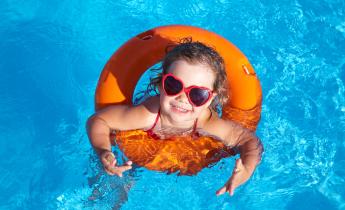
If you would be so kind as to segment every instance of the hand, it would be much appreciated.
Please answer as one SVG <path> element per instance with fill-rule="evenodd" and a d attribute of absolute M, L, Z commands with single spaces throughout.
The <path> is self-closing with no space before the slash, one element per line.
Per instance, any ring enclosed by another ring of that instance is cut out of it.
<path fill-rule="evenodd" d="M 117 166 L 116 164 L 117 162 L 114 154 L 110 151 L 105 151 L 100 154 L 100 158 L 106 172 L 110 175 L 115 175 L 115 174 L 120 177 L 122 177 L 122 173 L 132 168 L 132 163 L 131 161 L 127 161 L 124 165 L 120 166 Z"/>
<path fill-rule="evenodd" d="M 233 195 L 236 188 L 244 183 L 248 180 L 251 175 L 251 174 L 245 167 L 242 163 L 242 161 L 240 158 L 236 160 L 236 162 L 232 175 L 225 185 L 216 192 L 216 195 L 221 195 L 227 192 L 232 196 Z"/>

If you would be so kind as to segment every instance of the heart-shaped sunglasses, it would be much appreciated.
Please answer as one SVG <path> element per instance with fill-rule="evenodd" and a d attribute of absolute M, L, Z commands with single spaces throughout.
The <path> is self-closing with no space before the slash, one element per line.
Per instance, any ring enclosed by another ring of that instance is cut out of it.
<path fill-rule="evenodd" d="M 203 105 L 207 102 L 212 98 L 213 91 L 208 88 L 199 86 L 195 86 L 195 85 L 187 87 L 184 87 L 184 82 L 183 84 L 182 80 L 170 73 L 163 75 L 162 83 L 163 85 L 163 89 L 166 95 L 170 96 L 174 96 L 180 94 L 182 90 L 183 91 L 185 92 L 190 103 L 194 106 L 198 107 Z"/>

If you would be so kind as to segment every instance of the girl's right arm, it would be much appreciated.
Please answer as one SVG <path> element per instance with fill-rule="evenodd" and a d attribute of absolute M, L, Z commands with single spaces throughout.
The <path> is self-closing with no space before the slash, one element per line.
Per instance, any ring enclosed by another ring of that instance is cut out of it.
<path fill-rule="evenodd" d="M 90 142 L 98 155 L 105 169 L 108 174 L 116 174 L 121 176 L 124 169 L 128 170 L 131 163 L 127 163 L 127 166 L 116 166 L 116 159 L 114 155 L 111 151 L 111 144 L 110 134 L 112 130 L 124 130 L 141 129 L 149 126 L 152 120 L 151 118 L 155 116 L 153 112 L 155 111 L 150 109 L 148 103 L 144 103 L 144 104 L 136 106 L 116 105 L 105 108 L 99 111 L 90 117 L 87 122 L 87 131 L 89 138 Z"/>
<path fill-rule="evenodd" d="M 119 105 L 115 105 L 107 107 L 97 112 L 88 119 L 87 124 L 87 130 L 90 141 L 92 145 L 98 154 L 105 150 L 110 151 L 111 145 L 110 134 L 112 130 L 125 130 L 142 129 L 149 126 L 154 119 L 155 115 L 154 112 L 156 111 L 152 107 L 149 102 L 147 102 L 137 106 Z"/>

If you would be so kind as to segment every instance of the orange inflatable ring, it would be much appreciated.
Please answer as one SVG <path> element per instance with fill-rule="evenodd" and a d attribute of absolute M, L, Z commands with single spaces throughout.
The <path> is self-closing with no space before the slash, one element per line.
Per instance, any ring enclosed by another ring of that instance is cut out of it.
<path fill-rule="evenodd" d="M 177 43 L 183 38 L 188 37 L 192 37 L 193 41 L 199 41 L 211 46 L 224 58 L 229 84 L 230 102 L 222 109 L 222 118 L 233 120 L 254 131 L 260 119 L 262 94 L 260 83 L 253 68 L 243 53 L 231 43 L 224 38 L 212 32 L 197 27 L 178 25 L 172 25 L 154 28 L 138 35 L 129 40 L 115 52 L 107 63 L 102 72 L 96 89 L 95 100 L 96 110 L 115 104 L 131 104 L 133 95 L 134 89 L 141 75 L 148 69 L 162 60 L 166 53 L 166 46 Z M 205 167 L 220 160 L 220 159 L 235 154 L 232 150 L 225 146 L 220 142 L 209 137 L 199 137 L 197 140 L 190 137 L 179 137 L 161 140 L 156 140 L 147 135 L 145 131 L 137 130 L 131 131 L 117 131 L 115 138 L 117 144 L 127 157 L 136 164 L 147 168 L 153 170 L 163 171 L 168 173 L 177 172 L 188 175 L 195 174 Z"/>

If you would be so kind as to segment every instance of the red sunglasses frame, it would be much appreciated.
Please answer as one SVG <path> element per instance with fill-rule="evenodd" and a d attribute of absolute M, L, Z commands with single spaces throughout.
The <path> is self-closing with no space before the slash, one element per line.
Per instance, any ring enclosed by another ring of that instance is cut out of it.
<path fill-rule="evenodd" d="M 163 89 L 165 94 L 169 96 L 174 96 L 179 94 L 183 91 L 186 95 L 189 101 L 193 106 L 198 107 L 203 105 L 209 101 L 211 99 L 214 92 L 210 89 L 205 87 L 193 85 L 186 88 L 182 80 L 170 73 L 166 73 L 168 74 L 163 75 L 162 82 Z M 207 99 L 201 105 L 197 105 L 194 103 L 192 101 L 189 94 L 190 94 L 190 92 L 193 88 L 202 89 L 202 90 L 206 90 L 208 93 L 209 94 Z M 168 76 L 174 77 L 173 78 L 178 81 L 182 84 L 182 88 L 178 93 L 174 94 L 168 94 L 165 89 L 165 81 Z"/>

